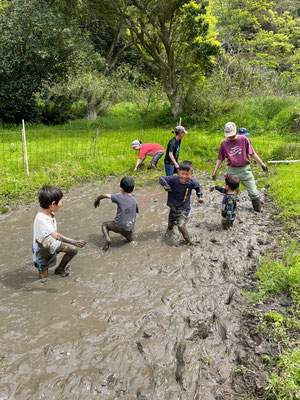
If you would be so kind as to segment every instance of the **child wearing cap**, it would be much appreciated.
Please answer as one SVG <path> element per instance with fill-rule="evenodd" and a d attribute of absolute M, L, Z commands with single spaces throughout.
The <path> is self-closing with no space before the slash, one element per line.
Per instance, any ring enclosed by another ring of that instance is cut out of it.
<path fill-rule="evenodd" d="M 183 126 L 176 126 L 175 131 L 171 131 L 176 135 L 169 141 L 164 161 L 165 165 L 165 171 L 167 176 L 173 176 L 174 172 L 178 170 L 179 166 L 178 161 L 181 142 L 181 140 L 185 134 L 189 134 L 188 133 Z"/>
<path fill-rule="evenodd" d="M 251 139 L 250 141 L 249 136 L 250 135 L 246 128 L 242 127 L 238 130 L 238 135 L 245 136 L 247 137 L 251 144 Z"/>
<path fill-rule="evenodd" d="M 229 175 L 225 174 L 225 186 L 224 188 L 218 185 L 212 187 L 209 191 L 217 190 L 224 195 L 222 203 L 222 210 L 221 214 L 223 218 L 222 223 L 223 229 L 227 230 L 232 226 L 235 219 L 236 211 L 236 206 L 235 191 L 238 187 L 240 182 L 238 177 L 233 175 Z"/>
<path fill-rule="evenodd" d="M 155 169 L 159 160 L 163 155 L 164 153 L 164 149 L 161 145 L 154 143 L 143 143 L 143 144 L 139 141 L 138 140 L 134 140 L 131 145 L 131 146 L 135 151 L 139 151 L 139 156 L 135 166 L 134 171 L 136 171 L 140 164 L 144 161 L 147 156 L 151 156 L 152 158 L 151 163 L 150 161 L 151 167 Z"/>
<path fill-rule="evenodd" d="M 237 176 L 246 188 L 249 196 L 252 202 L 253 208 L 256 212 L 261 212 L 261 204 L 254 177 L 251 170 L 249 155 L 261 165 L 262 169 L 266 172 L 269 172 L 267 167 L 255 152 L 249 140 L 244 136 L 237 134 L 236 125 L 232 122 L 227 122 L 224 127 L 224 133 L 226 138 L 221 143 L 218 158 L 212 177 L 215 181 L 217 172 L 220 167 L 222 162 L 227 158 L 228 162 L 228 175 L 233 175 Z"/>

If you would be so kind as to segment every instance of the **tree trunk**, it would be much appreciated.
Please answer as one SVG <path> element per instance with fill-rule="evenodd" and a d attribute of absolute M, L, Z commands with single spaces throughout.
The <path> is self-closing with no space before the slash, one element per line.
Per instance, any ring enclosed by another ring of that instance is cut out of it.
<path fill-rule="evenodd" d="M 171 82 L 167 82 L 163 79 L 165 91 L 167 95 L 169 101 L 171 105 L 171 110 L 172 116 L 175 120 L 179 114 L 183 111 L 182 102 L 182 97 L 179 88 L 176 83 L 174 86 Z"/>

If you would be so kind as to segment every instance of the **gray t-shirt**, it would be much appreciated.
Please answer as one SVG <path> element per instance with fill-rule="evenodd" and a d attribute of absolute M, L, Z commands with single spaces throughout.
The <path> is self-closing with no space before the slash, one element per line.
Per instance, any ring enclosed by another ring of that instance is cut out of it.
<path fill-rule="evenodd" d="M 130 195 L 126 194 L 119 194 L 115 195 L 111 195 L 111 201 L 118 205 L 117 213 L 115 218 L 113 222 L 123 229 L 127 231 L 132 231 L 134 227 L 136 217 L 136 213 L 139 213 L 138 205 L 134 197 Z"/>

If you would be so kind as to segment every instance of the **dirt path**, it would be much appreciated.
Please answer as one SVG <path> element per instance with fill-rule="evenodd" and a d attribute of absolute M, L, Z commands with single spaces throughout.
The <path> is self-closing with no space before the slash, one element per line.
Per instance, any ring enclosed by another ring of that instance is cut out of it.
<path fill-rule="evenodd" d="M 222 196 L 217 192 L 208 192 L 211 184 L 206 175 L 195 174 L 204 190 L 205 203 L 199 206 L 193 196 L 189 229 L 198 245 L 191 247 L 183 244 L 177 231 L 169 240 L 164 240 L 168 211 L 165 192 L 156 184 L 150 187 L 136 189 L 135 194 L 140 207 L 136 228 L 137 245 L 132 246 L 116 235 L 112 235 L 112 249 L 105 254 L 100 250 L 103 240 L 100 234 L 101 223 L 114 217 L 116 208 L 110 201 L 103 201 L 97 211 L 93 207 L 93 200 L 100 193 L 119 192 L 118 184 L 114 179 L 102 186 L 92 185 L 72 189 L 65 195 L 63 208 L 57 213 L 58 230 L 64 234 L 88 239 L 87 245 L 72 262 L 72 275 L 67 278 L 54 277 L 52 269 L 46 282 L 37 281 L 37 271 L 31 266 L 32 224 L 39 205 L 35 204 L 0 217 L 0 277 L 1 281 L 0 304 L 1 337 L 0 342 L 0 399 L 30 400 L 41 399 L 97 399 L 182 400 L 239 399 L 248 398 L 238 380 L 231 381 L 233 370 L 239 366 L 242 357 L 247 358 L 247 344 L 244 337 L 245 329 L 242 321 L 241 288 L 250 288 L 255 284 L 251 275 L 260 253 L 268 244 L 271 227 L 267 211 L 256 215 L 244 191 L 240 197 L 238 216 L 231 231 L 222 231 L 220 211 Z"/>

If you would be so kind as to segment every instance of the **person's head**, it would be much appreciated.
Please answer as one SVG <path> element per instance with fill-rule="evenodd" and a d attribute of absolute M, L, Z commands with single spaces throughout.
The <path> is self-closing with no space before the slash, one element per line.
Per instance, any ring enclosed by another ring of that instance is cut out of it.
<path fill-rule="evenodd" d="M 243 127 L 238 130 L 238 134 L 244 136 L 249 136 L 249 133 L 246 128 Z"/>
<path fill-rule="evenodd" d="M 226 175 L 225 180 L 225 186 L 227 190 L 229 189 L 233 191 L 234 191 L 238 188 L 240 181 L 238 177 L 234 175 Z"/>
<path fill-rule="evenodd" d="M 179 164 L 179 168 L 178 173 L 179 179 L 181 183 L 185 184 L 189 181 L 193 174 L 193 166 L 192 162 L 188 161 L 184 161 Z"/>
<path fill-rule="evenodd" d="M 62 192 L 59 188 L 52 186 L 45 185 L 41 190 L 39 194 L 39 203 L 42 209 L 47 209 L 51 208 L 51 211 L 57 211 L 62 205 L 62 200 L 63 194 Z"/>
<path fill-rule="evenodd" d="M 139 140 L 134 140 L 131 145 L 132 148 L 137 151 L 140 150 L 140 146 L 141 144 Z"/>
<path fill-rule="evenodd" d="M 185 134 L 189 134 L 188 133 L 183 126 L 178 126 L 174 129 L 176 130 L 171 132 L 175 133 L 177 139 L 180 140 L 182 139 Z"/>
<path fill-rule="evenodd" d="M 230 140 L 234 140 L 235 139 L 237 135 L 236 124 L 233 122 L 227 122 L 224 127 L 224 134 L 226 138 Z"/>
<path fill-rule="evenodd" d="M 126 193 L 131 193 L 134 189 L 134 180 L 130 177 L 124 177 L 120 182 L 120 186 L 122 190 Z"/>

